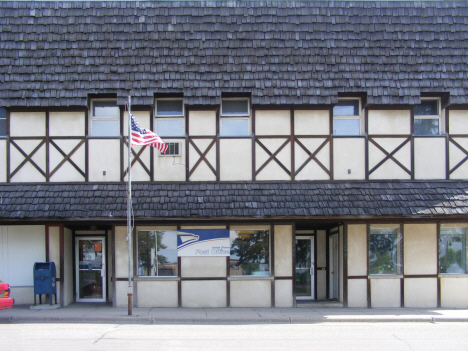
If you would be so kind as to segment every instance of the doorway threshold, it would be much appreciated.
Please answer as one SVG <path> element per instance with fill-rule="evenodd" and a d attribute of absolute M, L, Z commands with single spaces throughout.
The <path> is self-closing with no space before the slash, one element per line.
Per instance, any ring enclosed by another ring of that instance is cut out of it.
<path fill-rule="evenodd" d="M 296 303 L 296 308 L 343 308 L 343 303 L 335 300 L 318 300 L 320 301 L 312 300 L 297 300 Z"/>

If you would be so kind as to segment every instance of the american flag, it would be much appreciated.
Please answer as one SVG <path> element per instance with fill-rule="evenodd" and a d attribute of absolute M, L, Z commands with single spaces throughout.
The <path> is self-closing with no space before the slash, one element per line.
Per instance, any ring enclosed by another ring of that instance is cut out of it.
<path fill-rule="evenodd" d="M 135 117 L 131 113 L 131 132 L 132 136 L 131 145 L 136 146 L 140 146 L 149 145 L 157 148 L 163 155 L 166 151 L 168 146 L 163 142 L 159 136 L 152 131 L 140 128 L 138 123 Z"/>

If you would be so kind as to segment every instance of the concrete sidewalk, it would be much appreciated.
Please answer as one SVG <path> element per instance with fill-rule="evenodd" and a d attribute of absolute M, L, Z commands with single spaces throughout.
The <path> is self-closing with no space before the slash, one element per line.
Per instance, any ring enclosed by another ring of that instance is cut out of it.
<path fill-rule="evenodd" d="M 127 308 L 115 308 L 105 304 L 75 304 L 52 310 L 31 310 L 29 306 L 15 306 L 10 309 L 0 310 L 0 323 L 58 323 L 138 323 L 142 324 L 161 323 L 173 323 L 182 324 L 199 323 L 204 324 L 281 323 L 286 324 L 338 322 L 468 322 L 468 309 L 432 309 L 398 308 L 387 309 L 379 308 L 374 309 L 360 308 L 134 308 L 132 316 L 128 316 Z"/>

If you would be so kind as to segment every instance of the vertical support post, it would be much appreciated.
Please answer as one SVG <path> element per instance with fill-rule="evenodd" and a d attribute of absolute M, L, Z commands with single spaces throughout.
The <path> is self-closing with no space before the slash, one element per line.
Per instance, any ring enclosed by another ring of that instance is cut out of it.
<path fill-rule="evenodd" d="M 128 101 L 129 108 L 128 123 L 128 133 L 127 137 L 128 151 L 128 160 L 127 158 L 128 170 L 127 174 L 128 176 L 128 184 L 127 189 L 128 193 L 127 200 L 127 233 L 128 255 L 128 316 L 132 315 L 133 297 L 133 291 L 131 271 L 132 253 L 132 246 L 131 223 L 131 208 L 132 204 L 131 193 L 131 98 L 129 94 Z"/>

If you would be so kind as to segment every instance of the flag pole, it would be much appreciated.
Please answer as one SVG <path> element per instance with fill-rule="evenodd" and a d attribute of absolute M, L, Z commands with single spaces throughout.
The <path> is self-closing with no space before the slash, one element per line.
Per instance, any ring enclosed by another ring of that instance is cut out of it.
<path fill-rule="evenodd" d="M 131 191 L 131 131 L 131 97 L 129 94 L 128 99 L 129 114 L 128 117 L 128 136 L 127 140 L 128 146 L 128 152 L 127 185 L 127 192 L 128 190 L 127 199 L 127 233 L 128 255 L 128 315 L 132 316 L 133 296 L 132 290 L 133 291 L 131 270 L 132 256 L 132 250 L 131 209 L 132 204 Z"/>

